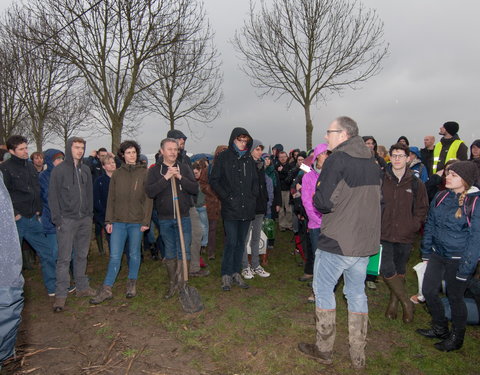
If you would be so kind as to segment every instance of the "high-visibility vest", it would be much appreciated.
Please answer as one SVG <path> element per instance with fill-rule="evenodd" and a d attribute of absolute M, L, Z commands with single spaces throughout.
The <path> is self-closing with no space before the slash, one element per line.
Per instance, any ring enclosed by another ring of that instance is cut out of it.
<path fill-rule="evenodd" d="M 461 144 L 465 142 L 461 140 L 456 139 L 450 146 L 447 152 L 445 163 L 446 164 L 449 160 L 456 159 L 458 150 Z M 433 156 L 434 156 L 433 163 L 433 167 L 432 169 L 433 173 L 437 173 L 437 167 L 440 160 L 440 156 L 443 146 L 442 142 L 438 142 L 435 146 Z"/>

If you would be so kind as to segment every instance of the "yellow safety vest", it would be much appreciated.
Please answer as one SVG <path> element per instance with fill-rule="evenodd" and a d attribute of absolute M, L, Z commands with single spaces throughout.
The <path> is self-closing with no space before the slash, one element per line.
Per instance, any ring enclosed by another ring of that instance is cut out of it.
<path fill-rule="evenodd" d="M 445 161 L 446 164 L 449 160 L 456 159 L 458 150 L 461 144 L 465 142 L 461 140 L 456 139 L 450 146 L 447 152 L 447 153 Z M 432 172 L 435 173 L 437 172 L 437 167 L 440 160 L 440 156 L 443 146 L 442 142 L 438 142 L 435 146 L 433 156 L 434 156 Z"/>

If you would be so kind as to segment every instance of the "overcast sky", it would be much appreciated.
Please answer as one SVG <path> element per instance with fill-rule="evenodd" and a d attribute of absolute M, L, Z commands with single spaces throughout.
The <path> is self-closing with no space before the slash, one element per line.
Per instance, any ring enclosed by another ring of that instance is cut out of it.
<path fill-rule="evenodd" d="M 401 135 L 405 135 L 412 145 L 423 146 L 423 136 L 430 134 L 438 136 L 438 129 L 445 121 L 454 120 L 460 124 L 459 135 L 469 146 L 473 140 L 480 137 L 480 125 L 478 112 L 480 95 L 480 24 L 477 19 L 480 12 L 480 2 L 476 0 L 449 1 L 445 0 L 405 0 L 401 1 L 363 0 L 365 6 L 376 10 L 384 23 L 385 40 L 390 44 L 389 55 L 383 62 L 383 69 L 379 74 L 363 84 L 360 90 L 347 90 L 340 96 L 330 96 L 327 103 L 320 103 L 312 109 L 314 126 L 313 144 L 323 142 L 325 130 L 331 121 L 342 114 L 357 120 L 361 135 L 374 135 L 378 143 L 389 146 Z M 202 125 L 193 125 L 194 137 L 186 126 L 178 127 L 189 136 L 186 147 L 189 152 L 212 152 L 216 145 L 226 143 L 233 126 L 244 126 L 253 137 L 261 140 L 266 146 L 281 142 L 288 150 L 296 147 L 305 148 L 305 122 L 302 108 L 294 102 L 288 110 L 286 100 L 275 102 L 270 96 L 260 99 L 239 67 L 239 62 L 230 43 L 236 29 L 241 27 L 249 7 L 248 0 L 204 0 L 209 19 L 216 34 L 215 41 L 221 55 L 224 76 L 222 114 L 215 122 L 206 127 Z M 144 119 L 137 138 L 146 154 L 157 152 L 159 143 L 168 130 L 167 123 L 158 117 Z M 92 134 L 87 137 L 87 150 L 111 144 L 110 138 Z M 7 7 L 12 1 L 0 0 L 0 9 Z"/>

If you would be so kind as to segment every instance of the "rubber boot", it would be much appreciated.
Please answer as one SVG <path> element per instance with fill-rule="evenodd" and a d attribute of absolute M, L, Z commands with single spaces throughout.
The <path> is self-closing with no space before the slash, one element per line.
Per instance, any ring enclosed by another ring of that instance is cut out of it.
<path fill-rule="evenodd" d="M 104 255 L 105 253 L 103 243 L 103 239 L 101 234 L 97 234 L 99 235 L 95 235 L 95 238 L 98 250 L 99 250 L 100 255 Z"/>
<path fill-rule="evenodd" d="M 169 288 L 167 292 L 164 296 L 165 299 L 168 299 L 174 296 L 177 290 L 177 260 L 176 258 L 174 259 L 167 259 L 165 260 L 165 264 L 167 269 L 167 273 L 169 278 Z"/>
<path fill-rule="evenodd" d="M 366 362 L 365 357 L 365 351 L 367 330 L 368 320 L 368 314 L 364 313 L 355 313 L 349 311 L 348 314 L 349 343 L 350 347 L 350 355 L 353 368 L 357 369 L 361 369 L 365 367 Z"/>
<path fill-rule="evenodd" d="M 393 292 L 400 302 L 403 310 L 403 314 L 402 318 L 404 323 L 409 323 L 413 322 L 414 314 L 414 304 L 410 300 L 407 294 L 405 286 L 405 281 L 404 276 L 396 275 L 390 278 L 384 278 L 385 282 L 390 289 Z"/>
<path fill-rule="evenodd" d="M 323 364 L 333 364 L 333 349 L 336 333 L 336 310 L 325 310 L 316 308 L 316 344 L 302 343 L 298 343 L 298 348 L 302 353 Z"/>
<path fill-rule="evenodd" d="M 453 326 L 450 334 L 448 338 L 438 343 L 434 344 L 435 348 L 441 351 L 447 352 L 460 349 L 463 345 L 465 333 L 466 329 L 464 328 L 460 329 Z"/>
<path fill-rule="evenodd" d="M 436 338 L 445 340 L 446 339 L 450 336 L 450 333 L 448 327 L 448 322 L 445 318 L 445 320 L 439 324 L 433 323 L 432 321 L 431 328 L 427 329 L 417 329 L 416 332 L 425 337 L 430 338 Z"/>
<path fill-rule="evenodd" d="M 134 298 L 136 295 L 137 294 L 136 289 L 136 279 L 128 279 L 126 285 L 126 298 Z"/>
<path fill-rule="evenodd" d="M 398 303 L 398 299 L 393 291 L 392 291 L 389 286 L 390 292 L 390 296 L 389 303 L 388 305 L 385 313 L 385 317 L 386 317 L 393 320 L 397 318 Z M 389 285 L 388 283 L 387 286 Z"/>
<path fill-rule="evenodd" d="M 97 294 L 97 295 L 92 298 L 88 301 L 92 304 L 99 304 L 107 300 L 112 299 L 113 295 L 112 294 L 112 290 L 110 286 L 103 285 L 99 290 Z"/>

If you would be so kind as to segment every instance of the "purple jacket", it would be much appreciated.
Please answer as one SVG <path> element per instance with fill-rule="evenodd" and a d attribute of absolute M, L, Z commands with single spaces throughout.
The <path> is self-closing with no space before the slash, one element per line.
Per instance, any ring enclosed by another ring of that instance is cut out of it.
<path fill-rule="evenodd" d="M 313 196 L 315 192 L 317 180 L 319 175 L 312 166 L 312 170 L 304 175 L 302 181 L 302 191 L 301 196 L 302 202 L 308 217 L 308 228 L 313 229 L 321 227 L 322 218 L 322 214 L 314 207 L 313 202 Z M 327 150 L 328 146 L 327 144 L 320 144 L 315 147 L 314 152 L 314 156 L 312 165 L 315 165 L 317 156 Z"/>

